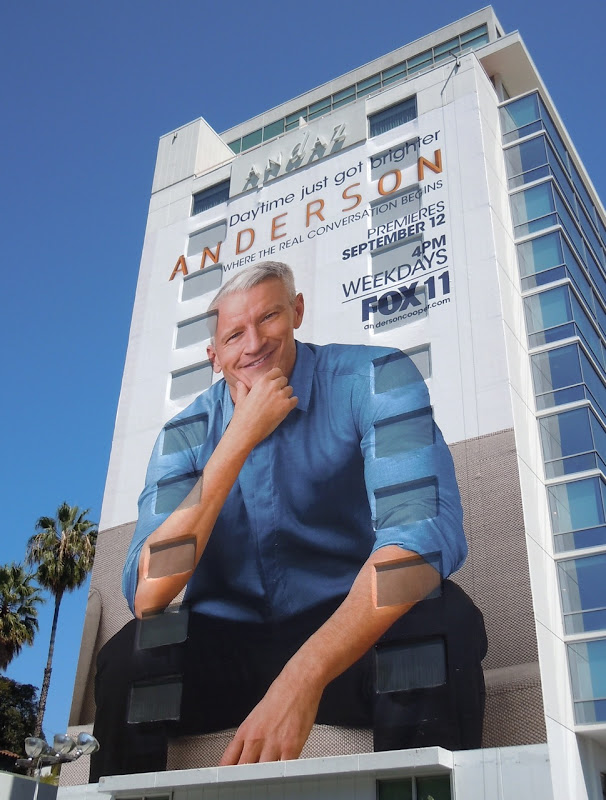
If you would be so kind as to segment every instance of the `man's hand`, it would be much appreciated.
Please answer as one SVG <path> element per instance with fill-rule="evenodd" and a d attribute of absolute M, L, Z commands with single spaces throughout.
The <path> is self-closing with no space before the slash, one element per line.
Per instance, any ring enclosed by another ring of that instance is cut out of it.
<path fill-rule="evenodd" d="M 297 670 L 292 669 L 287 665 L 272 684 L 265 695 L 240 726 L 220 762 L 220 766 L 293 759 L 298 758 L 313 726 L 324 687 L 313 683 L 306 675 L 296 674 Z"/>
<path fill-rule="evenodd" d="M 288 379 L 279 368 L 275 367 L 257 380 L 250 390 L 239 380 L 236 386 L 236 396 L 234 413 L 230 426 L 237 429 L 238 433 L 251 449 L 271 434 L 286 417 L 297 405 L 298 399 L 293 396 L 293 389 L 288 383 Z"/>
<path fill-rule="evenodd" d="M 136 617 L 165 608 L 178 594 L 185 585 L 199 561 L 223 504 L 251 450 L 271 433 L 298 404 L 286 377 L 279 368 L 273 368 L 255 382 L 250 390 L 240 381 L 237 385 L 236 403 L 232 420 L 205 467 L 202 478 L 183 502 L 148 538 L 141 550 L 138 581 L 134 604 Z M 163 548 L 171 544 L 176 545 L 174 562 L 176 571 L 172 572 L 165 563 L 160 574 L 149 568 L 153 549 L 158 546 Z"/>
<path fill-rule="evenodd" d="M 221 765 L 228 765 L 298 758 L 315 720 L 320 700 L 325 687 L 363 655 L 394 622 L 439 585 L 440 574 L 414 552 L 406 551 L 395 545 L 390 545 L 372 553 L 360 571 L 347 597 L 333 614 L 296 652 L 270 687 L 265 695 L 240 726 L 222 758 Z M 401 565 L 402 590 L 397 593 L 395 604 L 378 605 L 376 568 L 390 563 Z"/>

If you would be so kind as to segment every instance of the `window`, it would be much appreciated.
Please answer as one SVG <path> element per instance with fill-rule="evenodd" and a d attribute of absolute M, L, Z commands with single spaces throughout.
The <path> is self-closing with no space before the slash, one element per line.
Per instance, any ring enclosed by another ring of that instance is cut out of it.
<path fill-rule="evenodd" d="M 438 485 L 435 476 L 422 480 L 386 487 L 375 491 L 376 520 L 374 522 L 374 526 L 377 530 L 414 523 L 426 519 L 435 518 L 438 514 Z"/>
<path fill-rule="evenodd" d="M 603 578 L 606 573 L 606 553 L 567 560 L 558 562 L 558 574 L 564 619 L 565 632 L 569 634 L 606 629 L 606 583 Z"/>
<path fill-rule="evenodd" d="M 357 97 L 365 96 L 380 88 L 381 86 L 381 74 L 377 74 L 356 84 L 357 93 Z"/>
<path fill-rule="evenodd" d="M 604 368 L 604 355 L 602 342 L 586 311 L 567 284 L 525 298 L 524 305 L 529 344 L 530 348 L 578 335 L 600 365 Z"/>
<path fill-rule="evenodd" d="M 161 455 L 170 455 L 202 445 L 206 439 L 208 427 L 208 417 L 204 414 L 199 414 L 172 421 L 172 420 L 164 426 Z"/>
<path fill-rule="evenodd" d="M 230 180 L 226 180 L 209 188 L 197 193 L 193 195 L 192 215 L 196 215 L 225 202 L 229 199 Z"/>
<path fill-rule="evenodd" d="M 408 385 L 420 382 L 431 375 L 430 346 L 428 345 L 410 352 L 397 352 L 377 359 L 373 362 L 374 392 L 378 394 Z"/>
<path fill-rule="evenodd" d="M 572 473 L 593 469 L 599 469 L 606 474 L 606 466 L 603 460 L 606 455 L 606 432 L 595 414 L 587 406 L 540 418 L 539 423 L 546 478 L 553 478 Z"/>
<path fill-rule="evenodd" d="M 355 86 L 352 86 L 338 92 L 333 95 L 333 109 L 335 109 L 354 101 L 356 99 L 355 94 Z"/>
<path fill-rule="evenodd" d="M 505 157 L 509 188 L 513 188 L 547 176 L 549 172 L 545 140 L 545 136 L 539 136 L 505 150 Z"/>
<path fill-rule="evenodd" d="M 171 401 L 188 395 L 199 394 L 211 386 L 213 372 L 211 363 L 207 361 L 200 364 L 181 370 L 171 373 L 170 397 Z"/>
<path fill-rule="evenodd" d="M 579 724 L 590 724 L 598 722 L 606 722 L 606 639 L 599 639 L 587 642 L 578 642 L 568 645 L 568 654 L 576 721 Z"/>
<path fill-rule="evenodd" d="M 554 534 L 554 547 L 556 552 L 583 548 L 606 544 L 606 484 L 599 476 L 548 486 L 548 498 L 552 530 Z"/>
<path fill-rule="evenodd" d="M 430 407 L 376 422 L 374 427 L 375 437 L 375 458 L 391 458 L 416 449 L 421 449 L 434 443 L 435 435 L 432 411 Z"/>
<path fill-rule="evenodd" d="M 168 607 L 164 612 L 150 614 L 140 619 L 137 624 L 137 645 L 139 649 L 146 649 L 183 642 L 187 638 L 188 620 L 189 611 L 187 606 Z"/>
<path fill-rule="evenodd" d="M 416 95 L 396 105 L 390 107 L 370 116 L 369 115 L 370 133 L 371 137 L 377 136 L 405 123 L 409 122 L 417 117 Z"/>
<path fill-rule="evenodd" d="M 391 643 L 387 645 L 379 645 L 375 648 L 376 666 L 376 690 L 380 693 L 407 691 L 444 685 L 447 677 L 446 662 L 446 645 L 440 637 L 425 641 L 405 644 Z"/>
<path fill-rule="evenodd" d="M 261 143 L 262 141 L 262 129 L 260 128 L 242 137 L 242 143 L 241 150 L 244 151 L 253 147 Z"/>
<path fill-rule="evenodd" d="M 222 264 L 217 264 L 216 266 L 206 267 L 202 270 L 198 270 L 185 277 L 182 284 L 182 288 L 181 301 L 183 302 L 219 289 L 222 283 L 223 269 Z"/>
<path fill-rule="evenodd" d="M 521 285 L 523 290 L 535 288 L 554 281 L 569 278 L 575 285 L 588 304 L 594 317 L 596 316 L 596 307 L 600 305 L 596 298 L 594 290 L 580 264 L 561 232 L 554 232 L 538 237 L 517 245 L 517 252 L 521 278 Z M 600 275 L 599 288 L 603 280 Z"/>
<path fill-rule="evenodd" d="M 443 774 L 434 776 L 410 777 L 382 780 L 377 780 L 377 800 L 452 800 L 450 774 Z"/>
<path fill-rule="evenodd" d="M 181 349 L 188 346 L 210 340 L 215 334 L 217 316 L 216 312 L 210 312 L 178 323 L 176 336 L 175 349 Z"/>
<path fill-rule="evenodd" d="M 279 135 L 284 133 L 284 129 L 285 125 L 283 117 L 281 119 L 269 124 L 263 128 L 263 141 L 266 141 Z"/>
<path fill-rule="evenodd" d="M 551 182 L 546 182 L 539 185 L 511 195 L 511 204 L 514 227 L 515 238 L 527 235 L 557 224 L 556 211 Z"/>
<path fill-rule="evenodd" d="M 180 711 L 182 688 L 182 681 L 180 676 L 171 676 L 157 681 L 133 685 L 130 693 L 127 722 L 132 723 L 137 723 L 167 720 L 178 720 L 180 716 Z"/>
<path fill-rule="evenodd" d="M 188 237 L 187 248 L 187 256 L 196 255 L 203 252 L 205 248 L 210 248 L 213 252 L 218 251 L 218 244 L 225 240 L 227 228 L 226 222 L 223 221 L 219 223 L 195 232 Z"/>
<path fill-rule="evenodd" d="M 597 410 L 606 418 L 606 406 L 604 394 L 604 380 L 578 343 L 565 346 L 533 355 L 531 361 L 537 410 L 541 410 L 587 398 Z"/>
<path fill-rule="evenodd" d="M 537 94 L 532 94 L 511 102 L 501 108 L 501 123 L 503 130 L 503 142 L 506 143 L 528 135 L 531 133 L 542 129 Z"/>

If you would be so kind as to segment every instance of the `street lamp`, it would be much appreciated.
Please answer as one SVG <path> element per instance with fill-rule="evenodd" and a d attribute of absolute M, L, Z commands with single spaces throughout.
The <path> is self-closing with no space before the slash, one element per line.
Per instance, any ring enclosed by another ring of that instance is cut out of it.
<path fill-rule="evenodd" d="M 41 767 L 62 763 L 72 762 L 82 756 L 91 754 L 100 749 L 99 741 L 92 735 L 82 732 L 74 739 L 66 734 L 55 734 L 52 748 L 44 739 L 37 737 L 29 737 L 25 739 L 25 750 L 28 758 L 16 760 L 17 766 L 30 768 L 36 772 L 36 787 L 33 800 L 37 798 Z"/>

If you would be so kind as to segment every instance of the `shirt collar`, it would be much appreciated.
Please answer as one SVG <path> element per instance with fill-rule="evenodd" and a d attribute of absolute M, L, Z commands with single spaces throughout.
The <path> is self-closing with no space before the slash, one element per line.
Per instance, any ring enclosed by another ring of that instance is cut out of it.
<path fill-rule="evenodd" d="M 316 360 L 316 356 L 313 350 L 307 345 L 296 341 L 296 360 L 290 380 L 290 384 L 293 388 L 293 394 L 298 398 L 297 409 L 306 412 L 309 406 Z M 234 405 L 228 385 L 224 380 L 223 393 L 223 420 L 222 431 L 225 431 L 233 415 Z"/>

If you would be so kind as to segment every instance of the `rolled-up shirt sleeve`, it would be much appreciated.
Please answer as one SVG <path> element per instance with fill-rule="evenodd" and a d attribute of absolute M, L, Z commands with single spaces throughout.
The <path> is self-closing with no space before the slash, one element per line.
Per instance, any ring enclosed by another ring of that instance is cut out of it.
<path fill-rule="evenodd" d="M 422 377 L 410 358 L 398 350 L 373 361 L 368 382 L 360 388 L 353 402 L 357 407 L 366 485 L 376 539 L 372 552 L 390 544 L 416 552 L 438 569 L 444 578 L 462 566 L 467 553 L 467 546 L 463 530 L 463 513 L 451 454 L 433 417 L 428 391 Z"/>
<path fill-rule="evenodd" d="M 165 426 L 156 441 L 147 470 L 145 485 L 138 502 L 138 519 L 124 565 L 122 579 L 122 590 L 132 612 L 134 613 L 134 601 L 138 580 L 138 569 L 141 551 L 147 539 L 170 515 L 189 494 L 202 473 L 201 469 L 197 468 L 195 454 L 187 427 L 192 425 L 185 416 L 185 424 L 178 418 Z"/>

